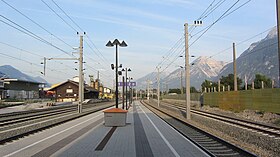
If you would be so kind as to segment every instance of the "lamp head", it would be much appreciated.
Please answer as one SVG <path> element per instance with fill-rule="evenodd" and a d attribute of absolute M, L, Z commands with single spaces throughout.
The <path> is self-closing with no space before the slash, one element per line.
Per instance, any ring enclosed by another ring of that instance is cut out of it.
<path fill-rule="evenodd" d="M 112 42 L 111 41 L 107 41 L 109 42 L 105 45 L 108 47 L 113 47 L 114 46 Z"/>
<path fill-rule="evenodd" d="M 120 45 L 120 41 L 119 43 L 118 39 L 115 39 L 112 44 L 115 45 Z"/>
<path fill-rule="evenodd" d="M 122 71 L 118 71 L 118 75 L 122 75 Z"/>
<path fill-rule="evenodd" d="M 127 47 L 127 43 L 126 45 L 125 41 L 121 41 L 123 42 L 119 45 L 122 47 Z"/>

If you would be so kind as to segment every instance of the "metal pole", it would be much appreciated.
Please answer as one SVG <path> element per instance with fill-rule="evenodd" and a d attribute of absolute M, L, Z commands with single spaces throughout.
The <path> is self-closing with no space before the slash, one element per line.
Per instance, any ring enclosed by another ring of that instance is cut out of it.
<path fill-rule="evenodd" d="M 159 69 L 161 67 L 157 67 L 158 72 L 157 77 L 157 87 L 158 85 L 157 90 L 157 100 L 158 108 L 160 103 L 159 97 L 160 99 L 160 82 Z"/>
<path fill-rule="evenodd" d="M 247 76 L 245 74 L 245 90 L 247 90 L 248 89 Z"/>
<path fill-rule="evenodd" d="M 131 78 L 129 76 L 129 81 L 128 86 L 129 84 L 129 90 L 128 94 L 129 98 L 129 105 L 131 102 L 131 93 L 130 82 Z"/>
<path fill-rule="evenodd" d="M 138 98 L 137 93 L 137 89 L 135 88 L 136 97 L 136 101 Z"/>
<path fill-rule="evenodd" d="M 131 99 L 130 106 L 132 104 L 133 98 L 133 89 L 134 88 L 130 87 L 130 101 Z"/>
<path fill-rule="evenodd" d="M 236 54 L 235 47 L 235 43 L 233 43 L 233 64 L 234 78 L 234 91 L 237 91 L 238 90 L 237 85 L 237 78 L 236 63 Z"/>
<path fill-rule="evenodd" d="M 188 120 L 191 119 L 190 112 L 190 74 L 189 59 L 188 38 L 188 23 L 185 23 L 184 28 L 185 26 L 185 71 L 186 79 L 185 77 L 186 85 L 186 117 Z"/>
<path fill-rule="evenodd" d="M 46 57 L 44 57 L 44 77 L 46 73 Z"/>
<path fill-rule="evenodd" d="M 278 41 L 278 62 L 279 66 L 278 75 L 278 87 L 280 87 L 280 25 L 279 27 L 280 23 L 280 5 L 279 0 L 276 0 L 276 4 L 277 18 L 277 27 Z"/>
<path fill-rule="evenodd" d="M 218 92 L 220 92 L 220 80 L 218 80 Z"/>
<path fill-rule="evenodd" d="M 124 75 L 122 80 L 124 81 L 122 81 L 123 83 L 122 96 L 122 108 L 123 110 L 125 106 L 124 101 L 125 103 L 124 98 L 125 87 L 124 89 L 125 85 L 124 87 L 125 84 Z"/>
<path fill-rule="evenodd" d="M 116 43 L 116 63 L 115 68 L 116 68 L 115 72 L 116 78 L 116 92 L 115 90 L 116 96 L 116 101 L 115 99 L 116 104 L 116 108 L 118 108 L 118 46 Z"/>
<path fill-rule="evenodd" d="M 80 35 L 80 45 L 79 49 L 80 47 L 79 58 L 79 98 L 78 109 L 78 113 L 82 113 L 82 109 L 83 95 L 83 83 L 84 85 L 83 78 L 83 37 L 84 36 Z"/>
<path fill-rule="evenodd" d="M 149 88 L 150 84 L 149 80 L 147 80 L 148 87 L 147 92 L 147 100 L 149 100 L 149 92 L 150 88 L 149 90 L 150 86 Z"/>
<path fill-rule="evenodd" d="M 99 71 L 97 71 L 97 89 L 100 97 L 101 96 L 102 96 L 100 93 L 100 88 L 99 75 Z"/>
<path fill-rule="evenodd" d="M 181 69 L 181 93 L 183 96 L 183 71 Z"/>
<path fill-rule="evenodd" d="M 125 77 L 126 77 L 125 81 L 126 91 L 125 98 L 126 96 L 126 111 L 128 109 L 127 102 L 127 94 L 128 96 L 127 89 L 127 78 L 128 80 L 127 75 L 127 68 L 125 68 L 125 73 L 126 71 Z"/>

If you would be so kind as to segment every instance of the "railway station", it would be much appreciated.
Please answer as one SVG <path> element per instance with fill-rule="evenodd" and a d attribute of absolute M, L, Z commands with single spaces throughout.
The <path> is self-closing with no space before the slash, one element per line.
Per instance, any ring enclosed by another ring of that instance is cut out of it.
<path fill-rule="evenodd" d="M 280 0 L 253 1 L 249 0 L 132 0 L 81 1 L 57 0 L 32 0 L 28 3 L 16 0 L 0 0 L 0 24 L 1 28 L 0 53 L 0 157 L 153 157 L 279 157 L 280 149 Z"/>

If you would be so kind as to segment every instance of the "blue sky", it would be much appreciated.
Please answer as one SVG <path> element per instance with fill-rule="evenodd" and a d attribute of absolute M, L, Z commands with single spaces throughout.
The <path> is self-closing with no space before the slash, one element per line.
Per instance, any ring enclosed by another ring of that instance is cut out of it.
<path fill-rule="evenodd" d="M 115 62 L 115 49 L 104 47 L 108 41 L 117 38 L 121 40 L 125 40 L 129 47 L 119 49 L 119 61 L 124 67 L 129 67 L 133 70 L 130 75 L 136 79 L 154 71 L 157 64 L 161 62 L 166 54 L 169 54 L 170 50 L 178 40 L 179 42 L 178 49 L 160 66 L 164 68 L 182 51 L 183 43 L 184 27 L 184 22 L 193 23 L 214 0 L 113 0 L 83 0 L 79 1 L 75 0 L 43 0 L 75 29 L 74 30 L 67 25 L 56 15 L 40 0 L 4 0 L 56 36 L 54 36 L 37 26 L 8 6 L 0 0 L 0 19 L 7 22 L 3 16 L 13 21 L 68 53 L 75 52 L 70 46 L 74 47 L 78 47 L 79 43 L 79 38 L 74 31 L 79 30 L 56 6 L 53 1 L 61 7 L 87 34 L 90 40 L 85 37 L 84 51 L 86 64 L 85 67 L 85 77 L 93 74 L 96 78 L 97 70 L 101 71 L 100 77 L 106 86 L 112 86 L 114 76 L 114 72 L 110 69 L 110 64 Z M 196 42 L 190 48 L 190 54 L 197 56 L 211 56 L 231 46 L 233 41 L 237 43 L 251 37 L 276 25 L 275 0 L 251 0 L 245 5 L 228 16 L 218 22 L 210 29 Z M 40 74 L 43 69 L 41 62 L 43 57 L 69 57 L 68 55 L 52 47 L 26 35 L 16 29 L 12 28 L 0 21 L 1 35 L 0 42 L 0 53 L 16 57 L 12 58 L 0 54 L 0 65 L 8 64 L 13 66 L 32 76 L 36 76 L 40 75 L 51 83 L 57 83 L 70 78 L 78 74 L 74 69 L 79 67 L 72 61 L 48 61 L 47 64 L 48 69 L 45 77 Z M 224 1 L 216 10 L 203 19 L 203 26 L 197 27 L 191 32 L 191 36 L 204 29 L 211 24 L 217 19 L 232 5 L 237 2 L 233 9 L 248 1 L 249 0 L 216 0 L 213 4 Z M 266 37 L 266 32 L 236 47 L 238 56 L 252 43 Z M 232 56 L 231 49 L 213 57 L 218 60 L 231 61 Z M 183 59 L 178 59 L 166 69 L 165 72 L 170 72 L 175 69 L 177 65 L 184 65 Z M 190 44 L 199 36 L 199 34 L 190 38 Z M 16 49 L 4 44 L 8 44 L 20 48 Z M 56 39 L 57 36 L 65 42 L 64 43 Z M 33 53 L 38 55 L 33 55 L 27 52 Z"/>

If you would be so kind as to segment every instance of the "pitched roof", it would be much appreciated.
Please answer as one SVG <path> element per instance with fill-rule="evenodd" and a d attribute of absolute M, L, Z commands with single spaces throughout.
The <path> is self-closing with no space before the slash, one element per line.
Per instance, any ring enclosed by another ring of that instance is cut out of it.
<path fill-rule="evenodd" d="M 79 83 L 71 80 L 67 80 L 67 81 L 60 83 L 56 85 L 49 89 L 49 91 L 52 91 L 57 88 L 69 82 L 70 83 L 76 86 L 79 86 Z M 92 91 L 97 92 L 99 91 L 95 89 L 86 84 L 84 84 L 84 90 L 88 91 L 88 92 Z"/>

